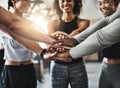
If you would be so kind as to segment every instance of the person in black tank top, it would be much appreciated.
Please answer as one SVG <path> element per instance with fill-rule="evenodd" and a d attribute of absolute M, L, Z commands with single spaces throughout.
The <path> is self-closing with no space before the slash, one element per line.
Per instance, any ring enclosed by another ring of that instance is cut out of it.
<path fill-rule="evenodd" d="M 62 31 L 65 32 L 69 34 L 73 31 L 75 31 L 73 30 L 78 28 L 77 22 L 78 18 L 76 15 L 73 20 L 69 22 L 66 22 L 61 19 L 60 20 L 60 26 L 54 30 L 58 31 Z M 69 64 L 76 63 L 82 60 L 82 56 L 81 58 L 75 59 L 73 59 L 73 61 L 68 63 L 68 62 L 61 61 L 59 60 L 54 61 L 59 64 Z"/>
<path fill-rule="evenodd" d="M 120 83 L 119 85 L 120 81 L 120 42 L 118 43 L 117 43 L 113 45 L 112 46 L 107 48 L 103 50 L 102 49 L 102 54 L 104 58 L 103 59 L 101 71 L 100 75 L 99 84 L 99 88 L 120 88 Z M 99 6 L 102 13 L 104 17 L 110 16 L 111 15 L 116 11 L 119 3 L 119 0 L 106 0 L 108 1 L 104 0 L 99 0 Z"/>
<path fill-rule="evenodd" d="M 71 37 L 83 31 L 89 26 L 90 22 L 90 21 L 86 19 L 82 19 L 78 18 L 78 16 L 82 7 L 82 0 L 54 0 L 54 9 L 56 12 L 56 13 L 58 16 L 59 17 L 54 20 L 51 20 L 48 25 L 49 33 L 50 34 L 57 31 L 62 31 L 67 33 L 68 35 L 69 33 L 69 37 Z M 68 84 L 69 86 L 70 84 L 71 88 L 88 88 L 88 79 L 86 70 L 82 56 L 81 58 L 76 59 L 71 62 L 65 62 L 57 60 L 53 61 L 51 61 L 50 74 L 51 81 L 50 88 L 68 88 Z"/>

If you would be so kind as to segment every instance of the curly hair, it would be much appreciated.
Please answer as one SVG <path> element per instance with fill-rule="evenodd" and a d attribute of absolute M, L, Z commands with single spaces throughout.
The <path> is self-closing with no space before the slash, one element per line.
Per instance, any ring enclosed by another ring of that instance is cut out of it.
<path fill-rule="evenodd" d="M 83 7 L 82 2 L 82 0 L 74 0 L 74 3 L 73 14 L 77 16 L 79 15 L 81 10 L 82 10 L 82 5 Z M 62 16 L 62 12 L 59 6 L 59 0 L 54 0 L 53 5 L 53 7 L 57 15 L 60 17 Z"/>

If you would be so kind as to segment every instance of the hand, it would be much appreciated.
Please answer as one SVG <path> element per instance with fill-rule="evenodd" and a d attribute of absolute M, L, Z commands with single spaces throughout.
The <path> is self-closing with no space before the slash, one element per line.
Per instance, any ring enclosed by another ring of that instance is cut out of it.
<path fill-rule="evenodd" d="M 54 53 L 50 52 L 48 52 L 44 54 L 44 58 L 48 60 L 58 60 L 66 62 L 71 62 L 72 60 L 71 56 L 67 53 L 69 52 L 62 53 L 52 52 Z"/>
<path fill-rule="evenodd" d="M 63 39 L 67 39 L 69 35 L 70 34 L 68 34 L 64 32 L 58 31 L 53 33 L 49 36 L 51 37 L 58 40 Z"/>
<path fill-rule="evenodd" d="M 65 46 L 72 47 L 76 45 L 77 43 L 78 45 L 78 41 L 77 40 L 73 38 L 69 38 L 68 36 L 69 36 L 67 33 L 59 31 L 56 32 L 50 35 L 50 37 L 55 39 L 59 41 L 54 42 L 53 46 L 54 45 L 56 45 Z"/>
<path fill-rule="evenodd" d="M 69 38 L 65 39 L 58 40 L 60 41 L 57 43 L 56 44 L 60 46 L 61 46 L 74 47 L 75 46 L 79 43 L 78 42 L 76 39 L 72 38 Z"/>
<path fill-rule="evenodd" d="M 70 50 L 70 47 L 62 46 L 52 45 L 48 47 L 48 51 L 52 52 L 52 53 L 56 52 L 59 53 L 63 53 Z"/>
<path fill-rule="evenodd" d="M 60 60 L 66 62 L 71 62 L 72 61 L 72 57 L 70 55 L 68 50 L 67 52 L 61 53 L 57 53 L 54 57 L 55 59 Z"/>

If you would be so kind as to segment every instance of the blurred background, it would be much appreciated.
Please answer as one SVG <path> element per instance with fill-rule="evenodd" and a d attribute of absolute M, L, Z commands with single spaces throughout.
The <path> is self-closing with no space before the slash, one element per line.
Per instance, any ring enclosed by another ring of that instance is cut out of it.
<path fill-rule="evenodd" d="M 31 0 L 31 7 L 29 11 L 29 14 L 27 15 L 26 16 L 27 19 L 31 20 L 31 21 L 36 28 L 42 32 L 47 34 L 48 31 L 47 26 L 47 22 L 50 20 L 55 18 L 55 16 L 52 7 L 53 0 Z M 101 63 L 102 59 L 102 57 L 99 52 L 97 52 L 95 53 L 90 55 L 84 56 L 89 79 L 89 88 L 97 88 L 98 82 L 98 76 Z M 38 88 L 49 88 L 49 67 L 50 61 L 40 60 L 40 57 L 38 56 L 36 56 L 34 60 L 33 60 L 37 75 L 38 79 Z M 83 0 L 83 9 L 81 14 L 80 17 L 81 18 L 89 19 L 91 21 L 91 25 L 102 18 L 103 18 L 101 12 L 99 11 L 98 4 L 98 0 Z M 4 7 L 7 11 L 8 5 L 8 0 L 0 0 L 0 6 Z M 47 46 L 43 43 L 40 43 L 40 46 L 44 48 Z M 1 37 L 0 40 L 0 46 L 2 42 L 2 41 Z"/>
<path fill-rule="evenodd" d="M 55 17 L 53 12 L 52 10 L 53 0 L 31 0 L 31 4 L 32 2 L 29 14 L 26 16 L 31 20 L 33 20 L 33 23 L 34 21 L 37 27 L 39 25 L 41 27 L 41 31 L 46 32 L 48 32 L 45 30 L 47 30 L 45 26 L 46 26 L 47 21 L 49 21 L 49 20 L 54 18 Z M 97 0 L 83 0 L 83 9 L 81 14 L 80 17 L 83 18 L 89 19 L 91 22 L 92 23 L 96 22 L 98 20 L 102 17 L 100 11 L 99 13 L 98 4 Z M 7 9 L 8 7 L 8 0 L 0 0 L 0 5 Z"/>
<path fill-rule="evenodd" d="M 52 6 L 53 4 L 53 0 L 31 0 L 31 7 L 28 15 L 26 15 L 26 19 L 27 17 L 33 24 L 37 29 L 44 33 L 46 33 L 48 32 L 47 29 L 48 31 L 47 26 L 47 22 L 50 20 L 55 18 L 55 14 L 54 14 Z M 99 11 L 98 4 L 98 0 L 83 0 L 83 6 L 82 11 L 80 17 L 81 18 L 89 19 L 91 21 L 91 25 L 95 23 L 97 21 L 102 18 L 101 12 Z M 97 60 L 98 58 L 98 57 L 97 53 L 83 57 L 87 60 Z M 4 7 L 6 10 L 8 7 L 8 0 L 0 0 L 0 6 Z M 39 44 L 43 47 L 44 47 L 46 46 L 42 43 Z"/>

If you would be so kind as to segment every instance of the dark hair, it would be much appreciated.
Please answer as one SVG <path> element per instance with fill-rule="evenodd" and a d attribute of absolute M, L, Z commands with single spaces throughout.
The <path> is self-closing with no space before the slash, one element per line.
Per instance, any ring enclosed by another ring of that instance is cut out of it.
<path fill-rule="evenodd" d="M 77 16 L 79 15 L 82 8 L 82 0 L 74 0 L 74 3 L 73 14 Z M 59 0 L 54 0 L 53 6 L 56 13 L 60 18 L 62 16 L 62 12 L 60 8 L 59 7 Z"/>
<path fill-rule="evenodd" d="M 120 0 L 114 0 L 116 8 L 117 6 L 118 8 L 118 6 L 120 2 Z"/>
<path fill-rule="evenodd" d="M 13 4 L 11 0 L 8 0 L 8 9 L 9 11 L 10 7 L 13 7 Z"/>

